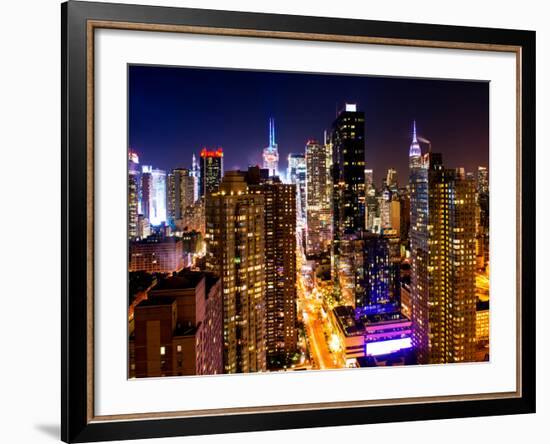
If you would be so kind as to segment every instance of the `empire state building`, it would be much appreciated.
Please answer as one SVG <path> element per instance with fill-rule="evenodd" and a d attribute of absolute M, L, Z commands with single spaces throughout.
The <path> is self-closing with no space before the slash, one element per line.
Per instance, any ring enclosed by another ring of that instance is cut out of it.
<path fill-rule="evenodd" d="M 278 147 L 275 141 L 275 128 L 274 119 L 270 117 L 269 122 L 269 145 L 263 149 L 263 168 L 269 170 L 269 176 L 278 176 L 278 162 L 279 160 Z"/>

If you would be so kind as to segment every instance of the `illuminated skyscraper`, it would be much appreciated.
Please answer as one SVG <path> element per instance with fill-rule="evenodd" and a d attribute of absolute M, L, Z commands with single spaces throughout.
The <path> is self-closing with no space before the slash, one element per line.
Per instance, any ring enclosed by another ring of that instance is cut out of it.
<path fill-rule="evenodd" d="M 386 179 L 386 185 L 391 191 L 397 190 L 398 186 L 398 180 L 397 171 L 393 168 L 389 168 L 387 172 Z"/>
<path fill-rule="evenodd" d="M 487 194 L 489 193 L 489 175 L 487 167 L 481 166 L 479 166 L 477 172 L 477 187 L 478 193 Z"/>
<path fill-rule="evenodd" d="M 158 169 L 148 166 L 142 166 L 142 207 L 144 216 L 148 219 L 151 225 L 159 225 L 163 222 L 167 222 L 167 215 L 166 206 L 167 200 L 166 171 Z"/>
<path fill-rule="evenodd" d="M 175 224 L 176 216 L 175 218 L 176 195 L 176 190 L 175 177 L 173 172 L 168 173 L 166 180 L 167 194 L 167 219 L 172 228 Z"/>
<path fill-rule="evenodd" d="M 185 219 L 187 208 L 194 203 L 195 179 L 191 174 L 190 169 L 178 168 L 173 170 L 171 174 L 168 175 L 168 220 L 173 225 L 177 224 L 181 226 L 185 226 Z"/>
<path fill-rule="evenodd" d="M 130 151 L 128 161 L 128 234 L 129 238 L 134 239 L 138 236 L 138 224 L 139 204 L 140 182 L 141 181 L 139 167 L 139 159 L 136 153 Z"/>
<path fill-rule="evenodd" d="M 166 215 L 166 173 L 164 170 L 156 169 L 152 169 L 151 171 L 153 187 L 153 192 L 152 196 L 150 221 L 152 225 L 159 225 L 167 220 Z"/>
<path fill-rule="evenodd" d="M 373 170 L 371 169 L 365 169 L 365 187 L 366 191 L 367 191 L 373 188 L 374 181 L 373 174 Z"/>
<path fill-rule="evenodd" d="M 297 229 L 302 230 L 306 227 L 306 162 L 305 155 L 300 153 L 291 153 L 288 157 L 287 179 L 288 183 L 296 185 L 297 224 Z"/>
<path fill-rule="evenodd" d="M 195 154 L 193 154 L 192 157 L 192 167 L 190 172 L 192 177 L 193 177 L 193 198 L 195 203 L 198 200 L 200 196 L 200 192 L 199 188 L 200 184 L 200 168 L 198 162 L 197 162 Z"/>
<path fill-rule="evenodd" d="M 145 219 L 150 220 L 150 210 L 151 196 L 153 191 L 152 188 L 152 176 L 150 171 L 150 167 L 142 166 L 141 183 L 141 211 Z"/>
<path fill-rule="evenodd" d="M 365 177 L 364 173 L 365 159 L 365 138 L 364 134 L 365 120 L 363 112 L 357 110 L 356 104 L 346 104 L 345 109 L 339 114 L 332 127 L 333 158 L 332 167 L 333 182 L 334 232 L 337 239 L 341 239 L 343 235 L 361 232 L 365 227 Z"/>
<path fill-rule="evenodd" d="M 392 195 L 389 189 L 386 187 L 382 192 L 379 197 L 379 210 L 381 222 L 381 229 L 388 229 L 392 227 L 391 222 L 391 218 L 390 211 L 392 199 Z"/>
<path fill-rule="evenodd" d="M 263 168 L 268 170 L 270 176 L 278 176 L 278 162 L 279 160 L 278 147 L 275 141 L 275 126 L 274 119 L 270 117 L 269 122 L 269 145 L 263 149 Z"/>
<path fill-rule="evenodd" d="M 223 175 L 223 149 L 219 148 L 215 150 L 209 150 L 206 148 L 202 148 L 200 155 L 201 158 L 200 163 L 200 196 L 201 196 L 218 191 L 219 186 Z"/>
<path fill-rule="evenodd" d="M 397 194 L 392 194 L 392 196 L 389 207 L 390 227 L 399 238 L 401 235 L 401 201 Z"/>
<path fill-rule="evenodd" d="M 330 227 L 331 225 L 331 238 L 332 236 L 333 221 L 332 218 L 332 210 L 333 188 L 332 168 L 333 156 L 333 144 L 331 139 L 331 135 L 326 129 L 324 132 L 324 145 L 326 153 L 326 165 L 327 173 L 326 177 L 327 181 L 326 184 L 327 188 L 327 197 L 331 214 Z"/>
<path fill-rule="evenodd" d="M 366 230 L 370 232 L 380 232 L 380 215 L 379 200 L 374 193 L 366 196 L 365 212 L 366 222 Z"/>
<path fill-rule="evenodd" d="M 336 293 L 344 304 L 355 306 L 357 301 L 363 299 L 362 291 L 356 283 L 363 279 L 362 256 L 362 244 L 358 243 L 365 229 L 365 145 L 364 134 L 365 120 L 363 112 L 357 110 L 356 104 L 346 104 L 344 109 L 338 116 L 332 126 L 332 181 L 333 185 L 332 200 L 333 223 L 332 262 L 332 272 Z"/>
<path fill-rule="evenodd" d="M 324 250 L 331 238 L 330 204 L 327 183 L 327 177 L 330 173 L 327 169 L 327 152 L 325 146 L 314 140 L 309 140 L 306 145 L 306 167 L 307 171 L 306 192 L 306 215 L 307 221 L 306 244 L 306 252 L 309 254 L 318 254 Z"/>
<path fill-rule="evenodd" d="M 386 304 L 390 302 L 390 297 L 393 293 L 394 280 L 396 274 L 393 265 L 390 261 L 389 245 L 388 240 L 381 235 L 377 234 L 366 234 L 364 237 L 364 274 L 365 278 L 363 283 L 364 293 L 364 300 L 357 303 L 358 307 L 366 307 Z"/>
<path fill-rule="evenodd" d="M 230 171 L 225 174 L 218 191 L 209 195 L 206 200 L 206 236 L 206 268 L 220 277 L 222 281 L 224 345 L 224 361 L 225 373 L 257 372 L 266 370 L 266 322 L 265 279 L 264 196 L 259 192 L 250 192 L 243 174 L 237 171 Z"/>
<path fill-rule="evenodd" d="M 411 275 L 411 297 L 413 329 L 413 342 L 419 363 L 442 363 L 471 361 L 475 359 L 475 323 L 476 317 L 475 270 L 475 184 L 453 169 L 447 169 L 443 167 L 441 154 L 430 152 L 422 156 L 414 127 L 413 138 L 409 153 L 411 202 L 411 230 L 410 234 L 412 266 Z"/>
<path fill-rule="evenodd" d="M 490 208 L 489 203 L 489 173 L 487 167 L 479 166 L 477 172 L 477 201 L 478 205 L 477 220 L 477 251 L 480 262 L 480 267 L 484 269 L 486 268 L 489 262 L 489 212 Z"/>
<path fill-rule="evenodd" d="M 246 180 L 250 191 L 254 193 L 260 192 L 264 197 L 265 278 L 266 298 L 266 338 L 268 367 L 275 368 L 280 368 L 288 364 L 288 359 L 296 352 L 297 346 L 296 311 L 297 286 L 296 229 L 296 186 L 292 184 L 284 184 L 277 178 L 262 179 L 259 167 L 250 167 L 246 175 Z"/>

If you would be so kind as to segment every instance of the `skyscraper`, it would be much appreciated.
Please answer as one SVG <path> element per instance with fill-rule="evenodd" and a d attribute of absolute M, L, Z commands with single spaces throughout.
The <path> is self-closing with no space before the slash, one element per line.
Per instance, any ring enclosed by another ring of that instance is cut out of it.
<path fill-rule="evenodd" d="M 397 194 L 392 194 L 392 198 L 391 198 L 389 211 L 390 221 L 390 227 L 399 238 L 401 235 L 401 200 Z"/>
<path fill-rule="evenodd" d="M 441 154 L 430 152 L 422 156 L 414 125 L 412 142 L 409 152 L 411 203 L 411 295 L 413 330 L 413 342 L 419 363 L 439 363 L 473 361 L 475 357 L 475 325 L 476 307 L 475 284 L 475 187 L 473 181 L 467 179 L 456 170 L 444 168 Z"/>
<path fill-rule="evenodd" d="M 265 303 L 265 278 L 264 197 L 261 193 L 250 192 L 243 176 L 239 171 L 230 171 L 225 174 L 218 191 L 212 193 L 206 200 L 206 236 L 206 268 L 221 278 L 223 297 L 224 359 L 225 373 L 266 371 L 266 326 Z"/>
<path fill-rule="evenodd" d="M 181 229 L 186 225 L 185 218 L 187 208 L 194 204 L 195 180 L 191 173 L 191 170 L 183 168 L 176 168 L 168 177 L 168 216 L 169 222 L 173 225 L 179 225 Z"/>
<path fill-rule="evenodd" d="M 309 140 L 306 145 L 306 167 L 307 171 L 306 192 L 306 218 L 307 222 L 306 243 L 306 252 L 309 254 L 317 254 L 323 251 L 330 240 L 331 236 L 330 205 L 327 184 L 327 177 L 329 173 L 327 169 L 327 152 L 325 146 L 314 140 Z"/>
<path fill-rule="evenodd" d="M 167 194 L 167 220 L 170 225 L 174 228 L 176 218 L 175 214 L 176 198 L 176 190 L 175 177 L 173 171 L 167 174 L 166 182 Z"/>
<path fill-rule="evenodd" d="M 292 153 L 288 155 L 287 182 L 296 186 L 297 223 L 297 229 L 301 230 L 305 228 L 306 220 L 306 162 L 305 155 L 300 153 Z"/>
<path fill-rule="evenodd" d="M 365 292 L 365 300 L 360 304 L 360 307 L 366 307 L 386 304 L 390 302 L 390 294 L 392 290 L 393 282 L 395 274 L 392 270 L 392 265 L 390 259 L 388 240 L 381 235 L 368 233 L 364 237 L 364 260 L 365 278 L 363 283 Z"/>
<path fill-rule="evenodd" d="M 350 245 L 360 239 L 365 228 L 365 145 L 364 134 L 365 120 L 363 112 L 357 110 L 356 104 L 346 104 L 344 110 L 340 112 L 332 126 L 332 179 L 333 187 L 332 200 L 333 222 L 332 264 L 333 270 L 332 274 L 337 294 L 339 292 L 344 303 L 355 306 L 357 298 L 362 299 L 362 292 L 356 284 L 358 279 L 362 280 L 362 267 L 357 266 L 357 262 L 362 263 L 362 258 L 357 257 L 361 245 Z"/>
<path fill-rule="evenodd" d="M 200 189 L 199 191 L 200 183 L 200 168 L 198 162 L 197 162 L 195 154 L 193 152 L 192 159 L 192 167 L 190 172 L 192 177 L 193 177 L 193 197 L 195 203 L 199 198 L 200 196 Z"/>
<path fill-rule="evenodd" d="M 141 211 L 145 219 L 147 219 L 150 223 L 150 206 L 152 197 L 153 190 L 152 175 L 150 171 L 150 167 L 143 166 L 141 176 Z"/>
<path fill-rule="evenodd" d="M 390 211 L 392 199 L 392 194 L 386 186 L 383 190 L 379 197 L 379 210 L 381 222 L 381 229 L 387 229 L 391 228 L 391 218 Z"/>
<path fill-rule="evenodd" d="M 389 168 L 387 172 L 386 179 L 386 185 L 391 191 L 397 190 L 398 186 L 398 180 L 397 171 L 393 168 Z"/>
<path fill-rule="evenodd" d="M 260 192 L 264 197 L 264 237 L 266 305 L 266 339 L 268 366 L 272 368 L 280 368 L 289 363 L 289 359 L 297 350 L 296 305 L 297 292 L 296 223 L 296 185 L 290 184 L 284 184 L 277 178 L 262 179 L 259 167 L 250 167 L 246 175 L 246 180 L 250 191 L 254 193 Z"/>
<path fill-rule="evenodd" d="M 166 171 L 147 166 L 142 166 L 142 205 L 143 213 L 152 225 L 159 225 L 167 220 L 167 213 L 166 208 L 167 198 L 166 175 Z"/>
<path fill-rule="evenodd" d="M 130 239 L 135 239 L 138 235 L 138 225 L 139 203 L 140 181 L 141 181 L 139 167 L 139 159 L 136 153 L 129 151 L 128 166 L 128 235 Z"/>
<path fill-rule="evenodd" d="M 489 193 L 489 175 L 487 167 L 482 166 L 478 166 L 477 175 L 477 189 L 478 193 L 487 194 Z"/>
<path fill-rule="evenodd" d="M 372 232 L 380 232 L 380 223 L 378 222 L 380 219 L 380 210 L 378 196 L 368 194 L 366 197 L 365 211 L 366 223 L 366 230 Z"/>
<path fill-rule="evenodd" d="M 481 261 L 479 266 L 484 269 L 486 268 L 489 262 L 489 212 L 490 208 L 489 191 L 489 183 L 488 168 L 479 165 L 477 172 L 477 200 L 478 206 L 477 223 L 478 255 Z"/>
<path fill-rule="evenodd" d="M 215 150 L 210 150 L 206 148 L 202 148 L 200 155 L 200 194 L 201 197 L 214 192 L 218 191 L 219 186 L 223 175 L 223 149 L 219 148 Z"/>
<path fill-rule="evenodd" d="M 275 141 L 275 126 L 274 119 L 270 117 L 269 122 L 269 145 L 263 149 L 263 168 L 268 170 L 270 176 L 278 176 L 278 162 L 279 160 L 278 147 Z"/>
<path fill-rule="evenodd" d="M 366 191 L 370 190 L 373 186 L 374 182 L 373 174 L 373 170 L 371 169 L 365 169 L 365 185 Z"/>
<path fill-rule="evenodd" d="M 364 170 L 365 163 L 364 112 L 358 111 L 355 104 L 346 104 L 345 108 L 338 116 L 332 126 L 333 157 L 332 168 L 333 182 L 334 232 L 339 240 L 344 234 L 355 233 L 364 230 L 365 181 Z"/>

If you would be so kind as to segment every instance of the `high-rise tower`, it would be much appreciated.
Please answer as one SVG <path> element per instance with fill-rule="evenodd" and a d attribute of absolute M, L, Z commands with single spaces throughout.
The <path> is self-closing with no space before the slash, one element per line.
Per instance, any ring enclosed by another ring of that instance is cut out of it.
<path fill-rule="evenodd" d="M 205 219 L 206 223 L 206 268 L 220 277 L 222 282 L 223 308 L 224 362 L 225 373 L 241 373 L 266 371 L 265 253 L 264 222 L 264 195 L 249 190 L 243 174 L 237 171 L 230 171 L 225 174 L 218 191 L 209 194 L 206 199 Z"/>
<path fill-rule="evenodd" d="M 167 220 L 167 215 L 166 206 L 167 200 L 166 171 L 158 169 L 145 165 L 142 168 L 142 208 L 144 216 L 148 219 L 151 225 L 159 225 Z"/>
<path fill-rule="evenodd" d="M 298 247 L 303 251 L 305 237 L 306 221 L 306 179 L 307 175 L 305 154 L 301 153 L 290 153 L 288 156 L 287 179 L 287 183 L 295 185 L 296 193 L 296 212 L 297 222 L 296 227 Z"/>
<path fill-rule="evenodd" d="M 206 148 L 203 148 L 200 153 L 201 160 L 200 161 L 200 185 L 199 189 L 201 197 L 214 192 L 218 191 L 219 186 L 223 175 L 223 149 L 221 148 L 211 150 Z"/>
<path fill-rule="evenodd" d="M 259 167 L 250 167 L 245 175 L 250 191 L 264 196 L 264 238 L 266 309 L 266 351 L 268 362 L 268 368 L 279 369 L 288 363 L 289 358 L 296 352 L 297 346 L 296 307 L 297 289 L 297 267 L 296 249 L 297 245 L 296 228 L 296 186 L 292 184 L 283 184 L 279 178 L 273 177 L 266 179 L 262 178 Z"/>
<path fill-rule="evenodd" d="M 136 153 L 130 151 L 128 161 L 128 236 L 135 239 L 138 235 L 138 223 L 140 186 L 141 178 L 139 168 L 139 159 Z"/>
<path fill-rule="evenodd" d="M 278 160 L 279 162 L 278 146 L 275 141 L 275 126 L 274 119 L 270 117 L 269 122 L 269 145 L 263 149 L 263 168 L 269 170 L 269 176 L 278 176 Z"/>
<path fill-rule="evenodd" d="M 365 118 L 363 112 L 357 110 L 356 104 L 346 104 L 344 109 L 337 117 L 332 126 L 332 134 L 330 138 L 332 145 L 332 182 L 333 186 L 332 199 L 333 224 L 332 261 L 332 275 L 335 282 L 336 293 L 343 303 L 355 306 L 364 299 L 363 291 L 356 283 L 363 279 L 362 258 L 362 246 L 360 240 L 365 228 Z"/>
<path fill-rule="evenodd" d="M 319 254 L 324 250 L 331 237 L 331 230 L 329 193 L 327 187 L 327 177 L 330 173 L 327 169 L 327 153 L 326 146 L 314 140 L 309 140 L 306 145 L 306 166 L 307 170 L 306 179 L 306 215 L 307 219 L 306 250 L 307 254 Z"/>
<path fill-rule="evenodd" d="M 413 139 L 409 152 L 410 180 L 410 235 L 412 264 L 411 275 L 411 297 L 413 329 L 413 343 L 419 363 L 440 363 L 473 361 L 475 357 L 475 324 L 476 306 L 475 283 L 475 183 L 453 169 L 444 169 L 441 154 L 430 152 L 422 156 L 414 128 Z"/>
<path fill-rule="evenodd" d="M 184 221 L 187 208 L 194 204 L 194 190 L 195 182 L 191 170 L 184 168 L 175 168 L 168 176 L 167 184 L 168 194 L 168 220 L 173 226 L 177 225 L 181 227 L 185 226 L 186 222 Z"/>
<path fill-rule="evenodd" d="M 194 189 L 193 194 L 194 202 L 195 202 L 199 199 L 200 195 L 200 168 L 198 162 L 197 162 L 195 154 L 193 152 L 192 158 L 192 162 L 191 175 L 193 178 L 193 185 Z"/>

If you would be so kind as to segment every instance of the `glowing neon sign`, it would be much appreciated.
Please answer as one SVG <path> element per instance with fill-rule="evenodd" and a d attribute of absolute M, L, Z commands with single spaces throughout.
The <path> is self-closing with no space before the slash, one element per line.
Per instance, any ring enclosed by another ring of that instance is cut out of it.
<path fill-rule="evenodd" d="M 388 354 L 400 351 L 400 350 L 409 349 L 412 347 L 411 338 L 409 337 L 407 338 L 402 338 L 383 341 L 367 343 L 365 352 L 367 356 L 375 356 Z"/>
<path fill-rule="evenodd" d="M 208 150 L 207 148 L 203 148 L 200 154 L 201 158 L 206 158 L 210 157 L 219 158 L 223 157 L 223 149 L 221 148 L 216 149 L 218 150 Z"/>

